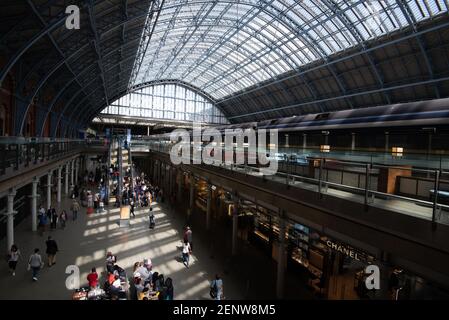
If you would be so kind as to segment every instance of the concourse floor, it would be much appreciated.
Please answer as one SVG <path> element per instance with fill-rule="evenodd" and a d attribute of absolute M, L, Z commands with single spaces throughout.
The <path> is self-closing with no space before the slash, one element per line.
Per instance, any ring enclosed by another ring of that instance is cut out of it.
<path fill-rule="evenodd" d="M 31 231 L 31 221 L 30 216 L 15 227 L 15 241 L 22 254 L 17 267 L 16 276 L 12 276 L 5 261 L 0 266 L 0 299 L 70 299 L 73 291 L 67 289 L 65 284 L 67 279 L 66 268 L 71 265 L 79 266 L 81 286 L 87 284 L 86 277 L 92 267 L 96 267 L 103 283 L 104 282 L 105 260 L 106 253 L 110 251 L 118 256 L 118 265 L 126 269 L 128 276 L 131 275 L 134 262 L 141 261 L 145 258 L 152 258 L 153 270 L 173 279 L 176 300 L 191 299 L 189 300 L 209 299 L 209 281 L 218 273 L 222 275 L 224 283 L 224 292 L 226 299 L 266 299 L 275 298 L 276 265 L 274 261 L 246 243 L 239 243 L 239 254 L 231 259 L 230 251 L 231 229 L 227 226 L 223 226 L 213 223 L 213 242 L 208 238 L 212 234 L 200 229 L 204 228 L 200 214 L 191 218 L 194 248 L 190 268 L 186 269 L 181 260 L 181 241 L 186 220 L 181 206 L 176 209 L 157 203 L 153 208 L 157 227 L 153 231 L 148 228 L 148 208 L 136 208 L 136 218 L 132 218 L 130 227 L 119 228 L 119 209 L 110 207 L 103 213 L 95 213 L 87 216 L 83 207 L 76 221 L 72 221 L 70 212 L 66 228 L 47 232 L 42 236 Z M 37 283 L 32 281 L 31 271 L 27 271 L 27 261 L 34 248 L 40 248 L 42 257 L 46 262 L 45 243 L 49 234 L 57 241 L 60 250 L 56 257 L 56 264 L 51 267 L 44 266 L 39 275 Z M 286 274 L 287 297 L 298 299 L 310 299 L 311 295 L 296 277 L 291 278 Z M 71 199 L 64 199 L 61 206 L 69 212 Z M 6 238 L 0 241 L 1 248 L 6 249 Z"/>

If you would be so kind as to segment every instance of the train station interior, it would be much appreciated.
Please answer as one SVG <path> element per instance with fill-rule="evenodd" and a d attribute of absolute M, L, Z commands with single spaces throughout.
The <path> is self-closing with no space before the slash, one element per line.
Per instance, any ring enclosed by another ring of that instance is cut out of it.
<path fill-rule="evenodd" d="M 449 4 L 447 0 L 77 0 L 1 0 L 0 5 L 0 248 L 4 258 L 0 266 L 0 300 L 449 300 Z"/>

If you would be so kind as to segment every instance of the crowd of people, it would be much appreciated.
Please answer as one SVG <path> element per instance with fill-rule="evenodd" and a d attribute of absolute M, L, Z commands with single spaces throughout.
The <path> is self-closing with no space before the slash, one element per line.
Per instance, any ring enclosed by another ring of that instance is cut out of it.
<path fill-rule="evenodd" d="M 32 272 L 32 281 L 38 281 L 38 275 L 40 270 L 44 267 L 44 263 L 39 248 L 35 248 L 33 252 L 30 256 L 27 262 L 27 270 Z M 51 267 L 56 264 L 56 255 L 59 250 L 56 241 L 49 235 L 45 244 L 46 245 L 47 263 L 48 267 Z M 17 265 L 19 261 L 22 257 L 21 253 L 17 245 L 13 244 L 10 249 L 8 253 L 8 265 L 12 276 L 16 276 L 16 271 Z"/>
<path fill-rule="evenodd" d="M 153 203 L 164 203 L 164 193 L 162 189 L 152 183 L 143 172 L 134 176 L 129 169 L 123 177 L 123 192 L 119 194 L 117 167 L 113 166 L 108 168 L 104 166 L 92 172 L 85 171 L 82 190 L 78 185 L 74 187 L 71 198 L 70 210 L 61 209 L 59 213 L 53 205 L 46 210 L 43 205 L 39 206 L 37 221 L 39 234 L 42 236 L 47 232 L 55 231 L 59 226 L 61 230 L 65 229 L 68 221 L 76 221 L 82 207 L 101 207 L 100 203 L 107 204 L 108 196 L 106 192 L 108 179 L 114 180 L 113 193 L 116 197 L 116 206 L 126 205 L 130 207 L 131 216 L 135 218 L 135 208 L 141 208 L 148 216 L 149 228 L 154 229 L 156 225 L 155 217 L 153 213 Z M 153 270 L 153 265 L 150 258 L 135 262 L 132 276 L 128 278 L 124 269 L 117 264 L 117 256 L 108 251 L 106 258 L 106 270 L 101 279 L 97 271 L 97 267 L 93 267 L 87 277 L 88 286 L 81 290 L 77 290 L 76 296 L 95 299 L 125 299 L 129 298 L 137 300 L 174 300 L 174 284 L 171 277 L 167 277 Z M 27 260 L 27 268 L 31 273 L 32 281 L 38 281 L 39 272 L 46 265 L 37 246 Z M 181 256 L 184 265 L 189 268 L 193 246 L 191 229 L 188 225 L 183 233 Z M 56 263 L 56 255 L 59 249 L 55 240 L 49 235 L 45 243 L 47 259 L 47 265 L 50 269 Z M 15 276 L 17 266 L 22 257 L 19 247 L 14 243 L 8 253 L 8 264 L 11 274 Z M 223 298 L 223 280 L 217 275 L 211 282 L 210 298 L 219 300 Z M 98 194 L 92 191 L 98 188 Z"/>

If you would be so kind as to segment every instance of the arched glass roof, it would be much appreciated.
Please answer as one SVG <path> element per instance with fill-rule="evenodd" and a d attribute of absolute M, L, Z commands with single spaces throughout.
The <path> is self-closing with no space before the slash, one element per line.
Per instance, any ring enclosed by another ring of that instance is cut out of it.
<path fill-rule="evenodd" d="M 189 121 L 193 121 L 210 124 L 228 124 L 229 122 L 223 114 L 207 96 L 196 90 L 183 84 L 167 81 L 168 82 L 162 81 L 146 85 L 136 89 L 132 92 L 119 98 L 101 112 L 103 114 L 136 117 L 158 120 L 173 120 L 182 122 Z"/>
<path fill-rule="evenodd" d="M 130 82 L 131 86 L 141 83 L 163 79 L 175 79 L 192 84 L 218 100 L 243 89 L 301 67 L 307 64 L 359 45 L 363 46 L 365 42 L 404 28 L 448 11 L 448 2 L 444 0 L 273 0 L 264 1 L 247 0 L 237 1 L 161 0 L 162 9 L 159 14 L 147 19 L 147 29 L 152 29 L 151 36 L 143 36 L 141 42 L 139 51 L 143 59 L 136 64 Z"/>

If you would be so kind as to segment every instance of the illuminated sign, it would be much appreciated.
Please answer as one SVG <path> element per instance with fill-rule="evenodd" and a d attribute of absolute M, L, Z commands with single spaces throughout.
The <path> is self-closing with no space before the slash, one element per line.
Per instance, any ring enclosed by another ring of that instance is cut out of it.
<path fill-rule="evenodd" d="M 349 257 L 358 261 L 366 260 L 361 256 L 364 255 L 356 251 L 352 248 L 348 246 L 333 242 L 334 241 L 328 240 L 326 243 L 328 247 Z"/>

